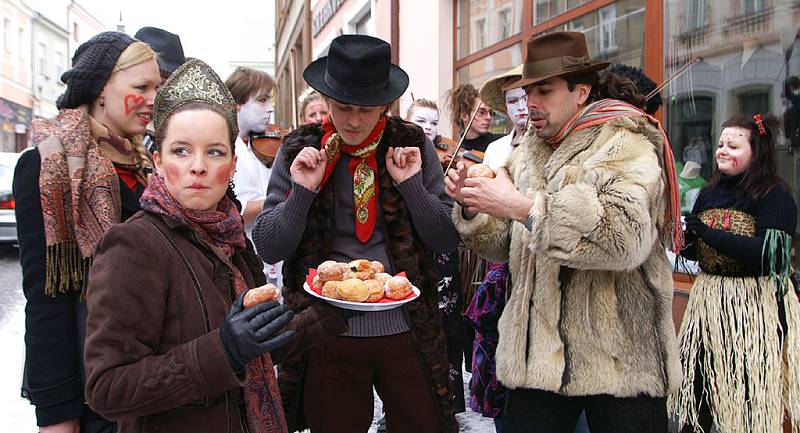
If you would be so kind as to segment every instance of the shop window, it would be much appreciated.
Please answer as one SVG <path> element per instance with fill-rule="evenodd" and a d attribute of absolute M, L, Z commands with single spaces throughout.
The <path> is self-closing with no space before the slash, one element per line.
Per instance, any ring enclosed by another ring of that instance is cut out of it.
<path fill-rule="evenodd" d="M 457 5 L 457 20 L 456 24 L 457 30 L 457 58 L 463 58 L 515 35 L 521 32 L 521 22 L 522 0 L 458 0 Z"/>
<path fill-rule="evenodd" d="M 510 47 L 506 48 L 458 69 L 456 74 L 457 84 L 471 83 L 477 88 L 485 81 L 501 73 L 505 72 L 522 63 L 521 44 L 515 44 Z"/>
<path fill-rule="evenodd" d="M 577 7 L 590 2 L 592 0 L 535 0 L 534 9 L 533 7 L 534 18 L 533 22 L 539 24 Z"/>
<path fill-rule="evenodd" d="M 718 141 L 722 123 L 736 115 L 771 114 L 782 120 L 777 142 L 776 155 L 778 175 L 796 191 L 800 190 L 800 152 L 792 152 L 791 148 L 800 144 L 800 43 L 795 37 L 800 29 L 800 2 L 785 0 L 739 0 L 735 2 L 720 2 L 705 0 L 672 0 L 664 4 L 664 77 L 670 77 L 693 59 L 701 59 L 674 78 L 661 94 L 664 101 L 664 121 L 676 158 L 680 164 L 695 154 L 685 148 L 705 142 L 709 144 L 706 163 L 702 167 L 702 175 L 708 179 L 714 172 L 713 147 Z M 693 26 L 702 28 L 702 32 L 692 32 Z"/>
<path fill-rule="evenodd" d="M 3 45 L 4 49 L 6 52 L 10 52 L 10 20 L 4 17 L 3 22 Z"/>
<path fill-rule="evenodd" d="M 644 0 L 620 0 L 608 6 L 588 13 L 557 27 L 550 29 L 546 33 L 565 30 L 584 32 L 591 57 L 606 59 L 615 63 L 621 63 L 637 67 L 643 67 L 644 61 L 644 17 L 645 13 Z"/>

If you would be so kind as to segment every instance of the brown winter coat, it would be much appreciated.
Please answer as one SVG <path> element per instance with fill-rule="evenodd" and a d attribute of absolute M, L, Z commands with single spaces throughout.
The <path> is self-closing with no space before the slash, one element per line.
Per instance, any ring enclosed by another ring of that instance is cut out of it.
<path fill-rule="evenodd" d="M 87 294 L 88 313 L 85 355 L 87 376 L 86 396 L 90 407 L 109 419 L 119 421 L 120 433 L 178 432 L 247 432 L 242 389 L 247 377 L 233 373 L 218 331 L 234 298 L 233 272 L 231 263 L 240 271 L 249 288 L 264 284 L 262 265 L 249 242 L 247 249 L 235 254 L 230 261 L 213 250 L 187 227 L 174 225 L 144 211 L 109 230 L 98 247 L 90 273 Z M 317 303 L 308 312 L 297 316 L 289 327 L 296 330 L 297 336 L 289 345 L 271 353 L 275 364 L 331 336 L 346 332 L 346 323 L 329 307 Z"/>

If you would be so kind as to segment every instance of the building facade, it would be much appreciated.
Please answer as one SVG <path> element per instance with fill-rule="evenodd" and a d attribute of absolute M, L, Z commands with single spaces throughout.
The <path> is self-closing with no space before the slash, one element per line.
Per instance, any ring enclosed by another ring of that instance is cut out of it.
<path fill-rule="evenodd" d="M 13 152 L 26 147 L 30 136 L 29 129 L 32 118 L 33 96 L 31 90 L 31 22 L 33 11 L 20 0 L 3 0 L 0 4 L 0 18 L 2 26 L 0 30 L 0 95 L 0 151 L 7 152 Z"/>
<path fill-rule="evenodd" d="M 56 101 L 66 88 L 60 77 L 66 71 L 69 64 L 68 55 L 68 47 L 69 33 L 66 28 L 62 27 L 39 12 L 34 12 L 32 20 L 32 34 L 31 43 L 33 111 L 33 116 L 49 118 L 57 115 Z"/>
<path fill-rule="evenodd" d="M 110 30 L 101 22 L 79 3 L 75 0 L 71 0 L 67 8 L 67 12 L 66 16 L 67 22 L 67 29 L 69 33 L 68 46 L 68 57 L 71 61 L 75 51 L 81 44 L 97 34 L 104 31 Z"/>

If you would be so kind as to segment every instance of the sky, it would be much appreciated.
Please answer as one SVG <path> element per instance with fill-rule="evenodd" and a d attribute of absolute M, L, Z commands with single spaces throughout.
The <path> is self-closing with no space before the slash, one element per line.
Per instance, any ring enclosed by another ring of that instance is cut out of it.
<path fill-rule="evenodd" d="M 186 57 L 198 58 L 210 64 L 224 80 L 232 70 L 228 62 L 249 61 L 274 61 L 274 0 L 228 0 L 211 2 L 184 0 L 78 0 L 78 2 L 111 30 L 115 30 L 121 13 L 126 32 L 132 35 L 140 28 L 146 26 L 158 27 L 180 35 Z M 27 5 L 44 14 L 54 21 L 66 26 L 66 10 L 69 0 L 24 0 Z"/>

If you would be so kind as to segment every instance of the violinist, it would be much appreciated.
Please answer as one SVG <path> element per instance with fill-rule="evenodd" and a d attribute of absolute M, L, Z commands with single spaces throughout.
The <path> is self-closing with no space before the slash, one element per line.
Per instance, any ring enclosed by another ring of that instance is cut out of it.
<path fill-rule="evenodd" d="M 494 110 L 483 103 L 474 86 L 470 84 L 462 84 L 448 91 L 448 108 L 459 137 L 466 131 L 466 135 L 462 145 L 462 149 L 485 152 L 488 144 L 502 137 L 502 134 L 494 134 L 489 131 L 494 113 Z M 471 125 L 470 119 L 477 110 Z"/>
<path fill-rule="evenodd" d="M 237 167 L 233 180 L 235 193 L 242 206 L 242 214 L 248 234 L 257 216 L 262 210 L 270 175 L 271 169 L 259 160 L 251 145 L 250 134 L 263 134 L 270 121 L 270 114 L 273 110 L 272 92 L 274 88 L 274 82 L 268 73 L 245 67 L 239 67 L 226 79 L 225 84 L 233 96 L 236 103 L 239 132 L 235 145 L 238 158 Z"/>
<path fill-rule="evenodd" d="M 270 74 L 250 68 L 238 67 L 225 82 L 236 103 L 239 134 L 236 139 L 235 150 L 238 160 L 233 179 L 233 190 L 242 207 L 241 214 L 244 220 L 246 235 L 252 239 L 252 228 L 256 218 L 262 210 L 271 173 L 271 165 L 267 165 L 258 157 L 263 155 L 257 151 L 255 140 L 250 138 L 257 134 L 264 134 L 268 127 L 271 136 L 274 132 L 269 124 L 274 110 L 272 95 L 275 84 Z M 265 271 L 269 281 L 280 286 L 282 278 L 279 264 L 266 264 Z"/>

